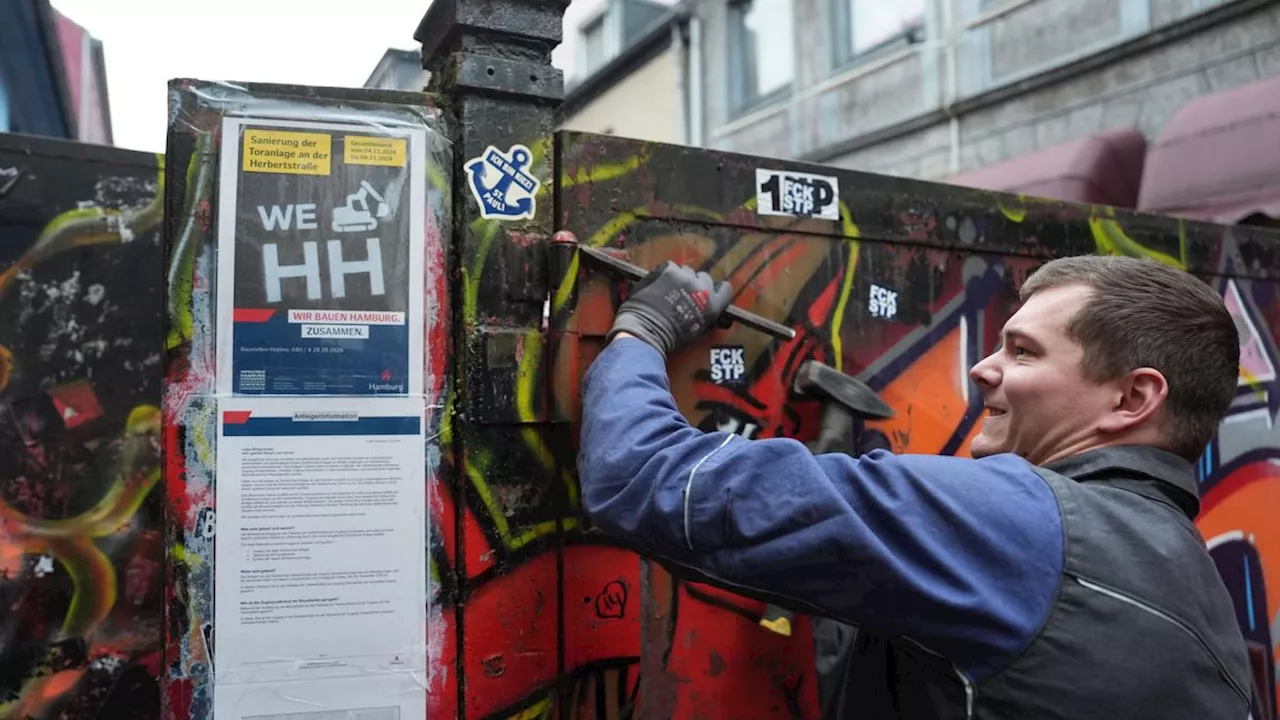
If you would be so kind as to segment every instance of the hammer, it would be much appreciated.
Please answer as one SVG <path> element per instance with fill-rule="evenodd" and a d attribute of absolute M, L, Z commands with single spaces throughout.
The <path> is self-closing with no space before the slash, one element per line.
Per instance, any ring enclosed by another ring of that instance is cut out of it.
<path fill-rule="evenodd" d="M 815 455 L 841 451 L 853 457 L 859 455 L 853 430 L 855 420 L 886 419 L 894 416 L 894 411 L 866 384 L 829 366 L 814 360 L 808 360 L 799 369 L 793 385 L 795 392 L 822 400 L 823 412 L 817 437 L 805 445 Z M 758 624 L 782 635 L 790 635 L 794 613 L 769 603 Z"/>

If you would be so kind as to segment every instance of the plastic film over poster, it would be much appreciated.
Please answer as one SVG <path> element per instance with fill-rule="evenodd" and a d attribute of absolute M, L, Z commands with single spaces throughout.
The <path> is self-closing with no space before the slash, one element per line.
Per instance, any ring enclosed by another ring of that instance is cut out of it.
<path fill-rule="evenodd" d="M 180 720 L 424 720 L 441 671 L 444 634 L 428 546 L 445 414 L 449 325 L 445 241 L 449 234 L 451 149 L 442 115 L 424 94 L 174 80 L 171 87 L 169 205 L 165 223 L 167 338 L 164 420 L 167 537 L 164 716 Z"/>
<path fill-rule="evenodd" d="M 424 131 L 326 123 L 228 118 L 223 123 L 219 224 L 219 393 L 278 395 L 400 395 L 421 393 L 420 375 L 410 370 L 422 355 L 422 276 L 410 268 L 422 268 L 425 166 Z"/>

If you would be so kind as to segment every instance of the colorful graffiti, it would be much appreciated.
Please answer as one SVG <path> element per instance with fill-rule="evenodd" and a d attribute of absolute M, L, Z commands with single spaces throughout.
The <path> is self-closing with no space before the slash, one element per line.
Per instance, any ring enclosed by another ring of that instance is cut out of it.
<path fill-rule="evenodd" d="M 161 627 L 163 509 L 154 488 L 160 477 L 161 257 L 159 228 L 162 215 L 163 158 L 108 148 L 87 152 L 68 142 L 0 135 L 0 232 L 6 240 L 0 258 L 0 397 L 0 608 L 0 719 L 157 718 Z"/>
<path fill-rule="evenodd" d="M 669 259 L 696 265 L 735 283 L 738 304 L 797 329 L 797 338 L 782 343 L 736 325 L 671 360 L 673 390 L 684 413 L 698 426 L 760 437 L 811 438 L 818 428 L 820 403 L 793 390 L 794 375 L 805 360 L 816 359 L 869 382 L 896 411 L 896 417 L 860 428 L 859 446 L 905 452 L 965 454 L 982 412 L 967 369 L 994 346 L 1000 325 L 1014 311 L 1019 281 L 1048 256 L 1096 252 L 1142 255 L 1194 270 L 1219 287 L 1242 323 L 1241 399 L 1202 464 L 1205 499 L 1201 525 L 1237 601 L 1268 689 L 1273 684 L 1278 581 L 1265 584 L 1267 565 L 1280 560 L 1264 520 L 1275 482 L 1273 423 L 1280 295 L 1271 280 L 1253 279 L 1262 235 L 1167 219 L 844 172 L 840 222 L 766 217 L 754 212 L 754 168 L 770 161 L 585 135 L 558 135 L 556 182 L 544 182 L 538 206 L 555 208 L 554 225 L 647 267 Z M 471 242 L 444 255 L 450 185 L 444 173 L 432 177 L 431 271 L 450 281 L 430 284 L 435 317 L 428 344 L 434 431 L 429 454 L 430 559 L 428 712 L 433 718 L 818 717 L 812 629 L 802 616 L 784 633 L 760 626 L 765 605 L 644 560 L 592 529 L 581 513 L 575 476 L 579 378 L 594 357 L 623 293 L 618 284 L 565 249 L 478 218 L 464 229 Z M 164 717 L 197 720 L 211 718 L 211 678 L 212 424 L 203 389 L 212 367 L 209 294 L 213 147 L 218 139 L 184 109 L 181 172 L 174 168 L 169 276 L 169 390 L 164 404 L 168 527 Z M 733 386 L 716 383 L 708 371 L 711 343 L 742 347 L 747 380 Z M 534 167 L 549 167 L 551 142 L 531 143 Z"/>
<path fill-rule="evenodd" d="M 1202 508 L 1198 523 L 1235 601 L 1241 627 L 1249 647 L 1260 693 L 1258 716 L 1275 717 L 1277 712 L 1277 638 L 1280 634 L 1280 537 L 1273 530 L 1276 505 L 1280 500 L 1280 430 L 1275 429 L 1280 400 L 1276 387 L 1277 337 L 1280 330 L 1280 293 L 1274 282 L 1259 282 L 1240 277 L 1241 260 L 1232 243 L 1224 243 L 1222 272 L 1214 281 L 1235 319 L 1241 340 L 1241 367 L 1239 394 L 1217 437 L 1200 460 L 1199 470 L 1202 492 Z"/>
<path fill-rule="evenodd" d="M 785 436 L 809 440 L 818 432 L 821 404 L 792 390 L 795 373 L 806 360 L 815 359 L 860 377 L 874 387 L 898 412 L 894 419 L 868 424 L 861 433 L 861 448 L 888 447 L 899 452 L 964 453 L 982 407 L 965 374 L 1013 308 L 1010 275 L 1024 273 L 1036 262 L 1029 258 L 976 257 L 919 246 L 892 246 L 867 240 L 858 225 L 860 208 L 841 207 L 840 225 L 801 219 L 763 227 L 754 211 L 753 184 L 744 183 L 734 206 L 673 206 L 653 176 L 662 172 L 659 158 L 649 159 L 651 146 L 593 147 L 594 140 L 568 141 L 561 156 L 572 159 L 561 170 L 562 210 L 568 208 L 565 224 L 585 243 L 623 251 L 630 261 L 649 268 L 669 259 L 693 265 L 734 283 L 739 305 L 792 326 L 798 333 L 792 341 L 777 341 L 745 328 L 730 328 L 671 358 L 672 391 L 687 418 L 705 430 L 727 430 L 752 438 Z M 630 562 L 664 577 L 663 595 L 647 594 L 645 600 L 670 611 L 659 635 L 643 635 L 653 646 L 641 646 L 636 655 L 655 655 L 655 663 L 640 663 L 642 681 L 652 673 L 663 681 L 645 684 L 635 704 L 608 708 L 620 717 L 818 717 L 817 684 L 811 627 L 800 617 L 785 636 L 760 626 L 765 604 L 707 585 L 674 577 L 634 557 Z M 574 257 L 552 298 L 551 401 L 559 405 L 554 415 L 577 419 L 578 379 L 596 352 L 622 294 L 617 281 Z M 711 346 L 742 346 L 747 370 L 743 383 L 717 385 L 709 371 Z M 609 215 L 592 203 L 594 197 L 637 199 L 635 204 Z M 873 308 L 872 298 L 892 300 L 891 307 Z M 715 158 L 711 166 L 726 170 L 724 158 Z M 602 542 L 587 531 L 582 542 Z"/>
<path fill-rule="evenodd" d="M 859 201 L 842 207 L 840 224 L 763 218 L 753 212 L 752 158 L 719 155 L 697 159 L 650 145 L 571 135 L 562 149 L 560 220 L 586 243 L 618 249 L 636 264 L 652 267 L 667 259 L 692 264 L 739 287 L 736 303 L 766 316 L 784 320 L 799 332 L 795 340 L 779 343 L 746 329 L 727 330 L 671 360 L 672 389 L 687 418 L 704 429 L 731 430 L 750 437 L 791 436 L 807 440 L 817 429 L 818 403 L 793 391 L 794 373 L 807 358 L 837 366 L 869 383 L 898 412 L 892 420 L 866 423 L 858 446 L 909 452 L 965 455 L 982 409 L 966 371 L 996 345 L 998 329 L 1016 307 L 1016 287 L 1047 256 L 1085 252 L 1145 257 L 1191 270 L 1219 289 L 1239 321 L 1242 350 L 1240 398 L 1202 463 L 1205 502 L 1200 524 L 1238 606 L 1260 681 L 1259 716 L 1275 717 L 1275 623 L 1280 582 L 1265 583 L 1266 569 L 1280 557 L 1266 523 L 1276 479 L 1275 372 L 1280 299 L 1274 279 L 1257 274 L 1256 257 L 1272 254 L 1280 237 L 1031 198 L 998 196 L 852 174 L 843 176 Z M 723 611 L 692 624 L 679 617 L 664 652 L 665 670 L 684 669 L 662 709 L 679 708 L 673 716 L 768 716 L 757 694 L 739 706 L 730 692 L 718 707 L 698 703 L 707 688 L 768 687 L 740 663 L 778 650 L 756 643 L 759 628 L 735 627 Z M 551 294 L 567 340 L 559 343 L 551 395 L 575 418 L 578 377 L 596 350 L 620 296 L 617 286 L 593 270 L 572 267 L 568 275 L 577 285 Z M 709 347 L 744 345 L 748 370 L 746 383 L 731 387 L 711 381 Z M 724 654 L 722 643 L 740 653 L 724 664 L 700 662 L 707 653 Z M 790 669 L 811 682 L 811 657 L 805 654 Z M 702 191 L 681 180 L 713 175 Z M 688 593 L 706 593 L 705 585 L 676 583 Z M 699 206 L 699 196 L 720 198 Z"/>

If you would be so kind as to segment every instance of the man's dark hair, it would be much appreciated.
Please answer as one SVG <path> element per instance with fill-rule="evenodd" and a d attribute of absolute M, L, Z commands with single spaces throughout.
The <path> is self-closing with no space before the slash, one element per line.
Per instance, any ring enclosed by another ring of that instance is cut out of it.
<path fill-rule="evenodd" d="M 1083 375 L 1099 383 L 1112 380 L 1142 366 L 1158 370 L 1168 382 L 1165 435 L 1166 449 L 1194 462 L 1211 440 L 1236 395 L 1240 349 L 1237 328 L 1222 299 L 1207 284 L 1188 273 L 1150 260 L 1110 256 L 1077 256 L 1051 260 L 1032 274 L 1019 290 L 1023 302 L 1035 293 L 1056 286 L 1082 283 L 1094 291 L 1067 324 L 1066 333 L 1083 347 Z"/>

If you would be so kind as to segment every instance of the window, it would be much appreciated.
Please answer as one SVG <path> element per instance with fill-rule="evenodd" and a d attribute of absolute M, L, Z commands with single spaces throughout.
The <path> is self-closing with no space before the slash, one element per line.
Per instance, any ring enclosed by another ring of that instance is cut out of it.
<path fill-rule="evenodd" d="M 583 25 L 581 32 L 582 38 L 584 75 L 588 75 L 600 67 L 605 61 L 605 35 L 604 28 L 606 15 L 602 13 L 599 17 Z"/>
<path fill-rule="evenodd" d="M 734 0 L 729 7 L 730 33 L 730 66 L 733 109 L 737 111 L 745 110 L 785 92 L 789 88 L 794 76 L 794 54 L 792 9 L 790 0 Z"/>
<path fill-rule="evenodd" d="M 834 27 L 838 29 L 838 40 L 835 44 L 836 64 L 843 65 L 865 54 L 887 47 L 919 42 L 922 38 L 926 0 L 833 0 L 835 8 Z"/>

